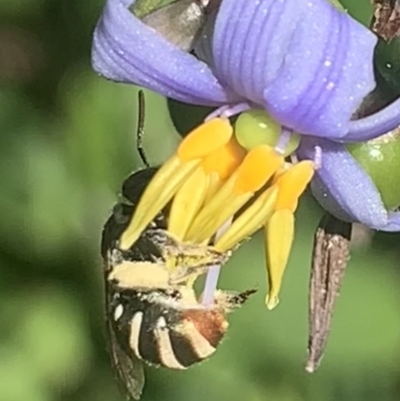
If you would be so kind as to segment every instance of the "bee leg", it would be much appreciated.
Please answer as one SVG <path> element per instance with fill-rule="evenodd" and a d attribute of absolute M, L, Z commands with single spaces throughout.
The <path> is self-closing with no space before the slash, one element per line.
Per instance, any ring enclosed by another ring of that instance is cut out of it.
<path fill-rule="evenodd" d="M 240 307 L 247 302 L 250 297 L 257 292 L 257 289 L 250 289 L 239 293 L 232 291 L 226 291 L 218 290 L 215 295 L 215 305 L 216 305 L 229 312 L 229 311 Z"/>
<path fill-rule="evenodd" d="M 211 266 L 223 266 L 231 255 L 231 252 L 222 252 L 218 251 L 211 246 L 194 244 L 179 241 L 168 232 L 162 229 L 150 229 L 146 233 L 152 241 L 160 250 L 169 269 L 173 274 L 174 282 L 180 282 L 185 281 L 188 277 L 193 275 L 197 276 L 205 274 Z"/>
<path fill-rule="evenodd" d="M 186 283 L 189 285 L 193 285 L 194 281 L 200 276 L 206 274 L 212 265 L 206 264 L 201 264 L 197 265 L 184 265 L 178 266 L 170 273 L 169 282 L 172 285 Z"/>
<path fill-rule="evenodd" d="M 229 301 L 233 306 L 237 307 L 241 306 L 246 302 L 247 302 L 249 298 L 257 292 L 257 291 L 258 290 L 253 288 L 239 293 L 234 294 L 230 294 L 231 296 Z"/>

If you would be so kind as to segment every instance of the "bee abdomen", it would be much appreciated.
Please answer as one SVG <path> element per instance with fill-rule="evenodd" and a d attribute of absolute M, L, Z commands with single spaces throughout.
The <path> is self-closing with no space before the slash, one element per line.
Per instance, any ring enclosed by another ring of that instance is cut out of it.
<path fill-rule="evenodd" d="M 218 312 L 206 310 L 187 310 L 170 321 L 167 315 L 158 316 L 156 320 L 154 316 L 140 311 L 135 314 L 131 322 L 130 347 L 138 358 L 152 365 L 161 366 L 173 369 L 183 369 L 200 362 L 212 355 L 226 331 L 228 324 L 223 315 Z"/>

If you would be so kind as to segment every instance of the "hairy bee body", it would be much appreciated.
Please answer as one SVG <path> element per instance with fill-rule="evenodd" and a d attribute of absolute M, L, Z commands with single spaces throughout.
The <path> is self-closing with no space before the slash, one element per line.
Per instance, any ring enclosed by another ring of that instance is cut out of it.
<path fill-rule="evenodd" d="M 215 350 L 227 327 L 223 314 L 215 310 L 207 310 L 198 308 L 194 294 L 184 288 L 158 288 L 153 290 L 141 289 L 122 289 L 118 287 L 114 293 L 115 295 L 111 307 L 114 311 L 112 324 L 120 339 L 120 343 L 129 355 L 144 361 L 149 364 L 175 369 L 184 369 L 210 356 Z"/>
<path fill-rule="evenodd" d="M 183 244 L 171 238 L 166 230 L 168 209 L 163 210 L 149 225 L 129 250 L 121 250 L 118 246 L 119 238 L 127 227 L 142 193 L 155 172 L 156 168 L 148 168 L 132 174 L 123 184 L 121 201 L 115 206 L 112 214 L 104 226 L 101 246 L 104 265 L 106 296 L 106 313 L 111 349 L 111 354 L 115 369 L 129 396 L 139 399 L 144 383 L 144 378 L 140 361 L 150 365 L 178 369 L 184 369 L 205 359 L 213 354 L 228 328 L 227 313 L 243 304 L 254 291 L 247 291 L 243 293 L 216 291 L 214 303 L 210 306 L 202 305 L 191 286 L 187 285 L 188 277 L 199 270 L 202 275 L 216 260 L 223 265 L 229 256 L 198 245 Z M 183 262 L 172 273 L 167 267 L 167 254 L 173 254 L 175 260 Z"/>

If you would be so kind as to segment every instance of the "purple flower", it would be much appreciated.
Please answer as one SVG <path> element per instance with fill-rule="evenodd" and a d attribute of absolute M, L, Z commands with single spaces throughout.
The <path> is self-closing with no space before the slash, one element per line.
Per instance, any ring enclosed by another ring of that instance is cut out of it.
<path fill-rule="evenodd" d="M 211 49 L 211 59 L 206 63 L 168 43 L 163 37 L 136 18 L 128 8 L 135 1 L 129 0 L 109 0 L 94 35 L 93 52 L 93 66 L 96 71 L 112 80 L 138 84 L 170 97 L 189 103 L 208 105 L 226 105 L 246 101 L 264 108 L 276 119 L 289 128 L 304 134 L 347 140 L 363 140 L 380 134 L 372 126 L 376 119 L 350 122 L 350 117 L 365 96 L 375 85 L 372 68 L 372 58 L 376 39 L 374 35 L 346 14 L 336 9 L 325 0 L 223 0 L 217 15 L 212 36 L 202 37 L 200 41 L 207 41 Z M 383 117 L 390 130 L 392 114 L 388 113 Z"/>
<path fill-rule="evenodd" d="M 348 151 L 343 143 L 366 141 L 380 136 L 400 125 L 400 100 L 369 116 L 359 119 L 351 119 L 365 97 L 374 89 L 373 54 L 377 39 L 374 34 L 326 0 L 222 0 L 219 9 L 211 16 L 195 46 L 195 56 L 179 49 L 152 28 L 146 25 L 128 9 L 135 0 L 108 0 L 94 35 L 92 61 L 94 69 L 100 74 L 112 80 L 140 85 L 164 95 L 187 103 L 220 107 L 222 115 L 229 115 L 229 110 L 263 109 L 271 117 L 266 117 L 273 130 L 279 125 L 280 134 L 272 145 L 270 136 L 260 136 L 248 128 L 265 122 L 256 112 L 245 116 L 256 121 L 244 123 L 234 138 L 250 155 L 246 160 L 260 154 L 258 147 L 266 154 L 273 154 L 265 146 L 275 147 L 275 154 L 287 154 L 288 138 L 295 138 L 296 146 L 288 153 L 295 154 L 301 160 L 313 160 L 317 163 L 286 167 L 280 159 L 271 175 L 275 173 L 273 216 L 265 212 L 267 229 L 286 240 L 268 245 L 277 276 L 272 307 L 276 304 L 282 273 L 287 259 L 293 233 L 293 213 L 297 205 L 297 199 L 312 176 L 311 170 L 317 165 L 311 186 L 314 194 L 323 207 L 341 219 L 360 222 L 378 230 L 400 231 L 400 212 L 388 211 L 376 186 L 370 177 Z M 204 227 L 204 240 L 215 234 L 214 217 L 208 209 L 202 219 L 193 217 L 194 222 L 180 222 L 176 226 L 195 224 L 197 231 Z M 172 165 L 186 168 L 179 172 L 180 185 L 184 182 L 192 165 L 180 157 L 179 150 L 174 160 L 166 163 L 163 179 L 171 177 Z M 146 220 L 134 222 L 124 235 L 123 241 L 128 248 L 157 211 L 153 209 Z M 215 150 L 210 144 L 202 156 L 202 174 L 207 176 L 209 157 Z M 171 199 L 176 190 L 168 187 L 168 195 L 161 206 Z M 233 197 L 224 199 L 226 205 L 232 205 L 238 198 Z M 246 176 L 240 185 L 253 181 L 254 177 Z M 243 192 L 252 195 L 256 186 Z M 218 205 L 220 213 L 225 210 L 223 202 Z M 244 236 L 240 233 L 232 240 L 229 244 Z M 253 169 L 253 175 L 267 177 Z M 299 182 L 303 183 L 295 190 L 291 191 Z"/>

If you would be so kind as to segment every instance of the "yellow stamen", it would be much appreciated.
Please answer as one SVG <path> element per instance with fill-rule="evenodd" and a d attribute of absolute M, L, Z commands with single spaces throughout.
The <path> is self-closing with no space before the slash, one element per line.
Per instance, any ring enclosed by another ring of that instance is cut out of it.
<path fill-rule="evenodd" d="M 233 129 L 228 119 L 215 118 L 194 129 L 190 134 L 185 137 L 178 147 L 177 154 L 181 161 L 186 161 L 204 157 L 228 143 L 233 133 Z"/>
<path fill-rule="evenodd" d="M 245 238 L 251 235 L 259 229 L 268 219 L 274 208 L 278 192 L 278 186 L 274 186 L 269 188 L 260 195 L 255 202 L 246 209 L 232 224 L 228 229 L 217 241 L 214 247 L 219 251 L 224 252 L 232 248 Z"/>
<path fill-rule="evenodd" d="M 283 163 L 283 157 L 280 155 L 272 148 L 267 145 L 259 145 L 251 150 L 246 156 L 243 162 L 238 169 L 238 176 L 236 181 L 235 190 L 238 193 L 254 192 L 261 188 L 271 177 L 275 172 Z"/>
<path fill-rule="evenodd" d="M 269 278 L 269 293 L 266 299 L 267 307 L 272 310 L 280 301 L 278 297 L 281 286 L 283 276 L 289 256 L 293 240 L 294 226 L 294 212 L 297 207 L 299 198 L 310 181 L 314 173 L 314 165 L 312 161 L 303 161 L 284 171 L 283 169 L 275 174 L 274 181 L 279 189 L 274 213 L 266 225 L 266 239 L 267 266 Z"/>
<path fill-rule="evenodd" d="M 206 173 L 210 174 L 214 172 L 218 174 L 220 180 L 226 180 L 237 168 L 243 160 L 246 154 L 246 152 L 238 143 L 235 137 L 232 137 L 229 142 L 224 145 L 204 158 L 202 165 Z"/>
<path fill-rule="evenodd" d="M 272 179 L 272 183 L 275 184 L 289 169 L 293 167 L 293 164 L 286 162 L 284 162 L 282 166 L 276 171 Z"/>
<path fill-rule="evenodd" d="M 229 142 L 203 159 L 202 166 L 204 170 L 209 176 L 209 185 L 207 191 L 205 202 L 206 203 L 211 199 L 221 187 L 226 179 L 233 173 L 240 164 L 246 155 L 246 151 L 239 145 L 235 137 L 232 137 Z"/>
<path fill-rule="evenodd" d="M 267 145 L 261 145 L 252 150 L 248 153 L 240 166 L 200 212 L 189 230 L 187 239 L 192 241 L 201 242 L 212 235 L 247 202 L 249 201 L 256 191 L 260 189 L 271 177 L 283 162 L 283 158 Z"/>
<path fill-rule="evenodd" d="M 190 228 L 185 239 L 194 242 L 202 242 L 213 235 L 218 229 L 221 226 L 243 206 L 253 195 L 252 193 L 247 193 L 240 196 L 234 193 L 234 188 L 236 175 L 233 175 L 220 189 L 198 214 Z"/>
<path fill-rule="evenodd" d="M 172 198 L 178 189 L 188 178 L 198 166 L 202 159 L 195 159 L 184 163 L 176 156 L 172 156 L 157 172 L 144 192 L 141 198 L 129 225 L 121 236 L 119 247 L 124 250 L 130 248 L 136 241 L 139 237 L 141 233 L 146 227 L 165 206 Z"/>
<path fill-rule="evenodd" d="M 217 172 L 212 172 L 214 173 L 209 174 L 209 185 L 207 191 L 206 197 L 204 203 L 207 204 L 215 195 L 222 186 L 224 183 L 224 181 L 221 181 L 220 177 Z"/>
<path fill-rule="evenodd" d="M 172 198 L 183 183 L 187 181 L 190 176 L 204 157 L 229 143 L 233 132 L 232 128 L 228 120 L 216 118 L 198 127 L 189 134 L 181 143 L 177 150 L 177 154 L 170 158 L 159 170 L 153 178 L 142 196 L 131 222 L 121 237 L 119 245 L 121 249 L 129 249 L 139 237 L 141 233 L 154 218 L 165 206 Z"/>
<path fill-rule="evenodd" d="M 283 275 L 286 267 L 290 252 L 294 234 L 294 214 L 288 209 L 276 211 L 269 220 L 265 227 L 266 237 L 267 261 L 269 288 L 269 293 L 266 298 L 266 302 L 268 309 L 273 309 L 278 305 L 279 301 L 278 295 L 280 291 Z"/>
<path fill-rule="evenodd" d="M 276 206 L 276 210 L 283 209 L 288 209 L 293 212 L 294 212 L 297 206 L 297 201 L 299 197 L 304 191 L 314 174 L 314 163 L 311 161 L 302 161 L 291 168 L 285 173 L 280 176 L 276 182 L 279 187 L 279 192 Z"/>
<path fill-rule="evenodd" d="M 170 210 L 168 224 L 168 231 L 181 241 L 183 240 L 186 233 L 196 214 L 204 202 L 209 183 L 209 178 L 205 173 L 202 167 L 199 167 L 179 189 L 174 198 Z"/>

